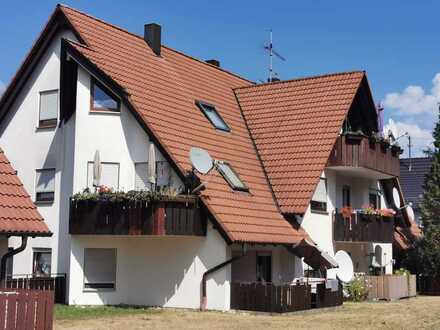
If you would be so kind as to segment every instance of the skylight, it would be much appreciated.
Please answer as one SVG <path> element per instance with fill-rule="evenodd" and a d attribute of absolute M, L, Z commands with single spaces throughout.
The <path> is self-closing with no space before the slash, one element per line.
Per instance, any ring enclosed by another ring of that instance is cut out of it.
<path fill-rule="evenodd" d="M 230 128 L 219 114 L 214 106 L 203 102 L 197 101 L 196 102 L 197 105 L 204 114 L 215 128 L 224 131 L 228 132 L 231 130 Z"/>
<path fill-rule="evenodd" d="M 228 163 L 224 162 L 218 162 L 217 164 L 217 168 L 220 173 L 232 188 L 232 189 L 240 191 L 249 191 L 248 187 L 247 187 L 239 177 L 237 173 L 234 170 Z"/>

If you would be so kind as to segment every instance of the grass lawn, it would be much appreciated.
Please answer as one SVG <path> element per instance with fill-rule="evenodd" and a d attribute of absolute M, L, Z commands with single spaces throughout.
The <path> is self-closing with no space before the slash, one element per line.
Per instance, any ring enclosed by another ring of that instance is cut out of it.
<path fill-rule="evenodd" d="M 241 312 L 204 312 L 169 309 L 146 309 L 111 307 L 91 307 L 85 308 L 61 306 L 56 306 L 55 321 L 55 329 L 82 329 L 86 330 L 97 329 L 121 330 L 136 329 L 246 329 L 334 329 L 342 330 L 367 329 L 440 329 L 440 297 L 431 297 L 421 296 L 419 297 L 392 302 L 380 302 L 346 303 L 341 307 L 330 309 L 301 312 L 285 315 L 276 315 L 256 314 Z"/>

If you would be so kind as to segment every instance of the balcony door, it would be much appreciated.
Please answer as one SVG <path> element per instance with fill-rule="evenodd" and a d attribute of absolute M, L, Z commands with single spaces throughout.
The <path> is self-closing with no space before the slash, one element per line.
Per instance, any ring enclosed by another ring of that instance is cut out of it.
<path fill-rule="evenodd" d="M 259 252 L 258 254 L 257 252 L 256 265 L 257 281 L 260 282 L 272 282 L 272 256 L 270 252 Z"/>

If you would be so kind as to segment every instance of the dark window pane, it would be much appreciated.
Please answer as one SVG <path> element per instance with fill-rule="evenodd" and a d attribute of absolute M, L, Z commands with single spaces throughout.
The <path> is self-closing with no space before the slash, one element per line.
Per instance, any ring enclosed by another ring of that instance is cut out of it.
<path fill-rule="evenodd" d="M 51 251 L 35 251 L 34 254 L 33 263 L 34 261 L 33 268 L 33 274 L 36 276 L 50 276 L 51 272 Z"/>

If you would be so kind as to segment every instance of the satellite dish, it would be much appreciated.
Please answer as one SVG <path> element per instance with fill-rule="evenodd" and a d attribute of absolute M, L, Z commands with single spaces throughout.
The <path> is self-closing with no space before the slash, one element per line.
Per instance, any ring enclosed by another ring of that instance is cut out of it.
<path fill-rule="evenodd" d="M 189 155 L 191 163 L 196 170 L 202 174 L 206 174 L 213 168 L 214 162 L 210 155 L 209 154 L 206 150 L 200 148 L 192 147 L 190 151 L 190 155 Z"/>
<path fill-rule="evenodd" d="M 393 200 L 396 207 L 396 208 L 400 208 L 401 206 L 401 201 L 399 192 L 395 186 L 392 191 Z"/>
<path fill-rule="evenodd" d="M 415 215 L 413 209 L 410 205 L 408 205 L 405 207 L 407 215 L 410 220 L 410 221 L 414 221 L 415 219 Z"/>
<path fill-rule="evenodd" d="M 338 267 L 336 271 L 336 275 L 339 280 L 344 283 L 348 283 L 351 282 L 354 276 L 354 269 L 352 260 L 350 256 L 346 251 L 340 250 L 335 254 L 335 259 L 338 263 Z"/>
<path fill-rule="evenodd" d="M 374 254 L 373 265 L 375 267 L 383 267 L 385 266 L 384 261 L 385 261 L 384 259 L 382 246 L 378 245 L 376 245 Z"/>

